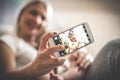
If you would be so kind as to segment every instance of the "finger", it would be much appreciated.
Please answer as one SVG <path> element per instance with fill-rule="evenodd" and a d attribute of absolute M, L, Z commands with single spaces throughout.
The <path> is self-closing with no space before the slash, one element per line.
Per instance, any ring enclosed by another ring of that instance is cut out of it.
<path fill-rule="evenodd" d="M 84 54 L 82 55 L 81 55 L 77 61 L 78 70 L 79 69 L 83 69 L 83 65 L 84 65 L 86 61 L 85 56 L 85 54 Z"/>
<path fill-rule="evenodd" d="M 85 54 L 81 54 L 78 58 L 77 63 L 79 64 L 83 63 L 82 62 L 85 58 Z"/>
<path fill-rule="evenodd" d="M 69 60 L 71 61 L 69 62 L 72 62 L 77 60 L 77 56 L 75 54 L 77 53 L 72 53 L 74 54 L 70 54 Z"/>
<path fill-rule="evenodd" d="M 88 62 L 84 65 L 84 69 L 85 69 L 90 66 L 90 64 L 92 63 Z"/>
<path fill-rule="evenodd" d="M 75 59 L 74 58 L 75 62 L 79 57 L 79 53 L 81 52 L 77 51 L 73 54 Z"/>
<path fill-rule="evenodd" d="M 91 57 L 90 59 L 89 54 L 86 54 L 84 58 L 81 62 L 80 67 L 84 68 L 85 69 L 91 62 Z"/>
<path fill-rule="evenodd" d="M 84 59 L 80 62 L 82 63 L 79 65 L 79 69 L 80 68 L 84 69 L 87 62 L 90 62 L 88 60 Z"/>
<path fill-rule="evenodd" d="M 59 57 L 59 58 L 57 58 L 55 57 L 55 59 L 54 59 L 54 64 L 62 65 L 65 62 L 65 57 Z M 55 60 L 57 60 L 55 61 Z M 57 62 L 56 61 L 57 61 Z"/>
<path fill-rule="evenodd" d="M 40 45 L 39 49 L 43 49 L 47 48 L 48 39 L 53 37 L 57 35 L 51 32 L 48 33 L 46 33 L 46 34 L 42 36 L 40 43 Z"/>
<path fill-rule="evenodd" d="M 51 67 L 55 68 L 59 66 L 63 65 L 64 61 L 65 63 L 65 59 L 66 58 L 62 57 L 57 58 L 59 57 L 54 57 L 51 61 L 50 63 Z"/>
<path fill-rule="evenodd" d="M 88 54 L 87 57 L 88 60 L 92 63 L 94 60 L 93 56 L 90 54 Z"/>
<path fill-rule="evenodd" d="M 58 80 L 58 79 L 57 75 L 53 74 L 55 73 L 50 73 L 50 80 Z"/>
<path fill-rule="evenodd" d="M 64 78 L 62 76 L 54 74 L 55 73 L 50 73 L 50 80 L 64 80 Z"/>
<path fill-rule="evenodd" d="M 69 58 L 70 62 L 78 61 L 77 60 L 79 56 L 79 53 L 81 52 L 77 51 L 75 52 L 72 54 L 71 54 Z"/>
<path fill-rule="evenodd" d="M 57 45 L 59 46 L 55 46 L 47 48 L 45 53 L 48 55 L 53 54 L 55 52 L 57 52 L 65 50 L 65 46 L 63 45 Z"/>
<path fill-rule="evenodd" d="M 87 54 L 86 59 L 86 61 L 84 65 L 84 68 L 87 68 L 93 61 L 93 57 L 89 54 Z"/>

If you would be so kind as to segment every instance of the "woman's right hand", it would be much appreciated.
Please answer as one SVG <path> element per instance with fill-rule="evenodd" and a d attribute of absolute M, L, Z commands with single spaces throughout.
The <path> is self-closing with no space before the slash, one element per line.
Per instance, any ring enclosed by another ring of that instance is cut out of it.
<path fill-rule="evenodd" d="M 65 59 L 64 57 L 54 57 L 54 53 L 65 49 L 65 47 L 61 45 L 52 47 L 48 47 L 48 39 L 57 35 L 53 33 L 46 33 L 42 38 L 40 44 L 38 52 L 38 54 L 33 62 L 31 63 L 32 67 L 31 66 L 31 71 L 33 74 L 34 75 L 37 77 L 37 76 L 41 76 L 49 72 L 56 67 L 62 65 L 64 63 Z"/>

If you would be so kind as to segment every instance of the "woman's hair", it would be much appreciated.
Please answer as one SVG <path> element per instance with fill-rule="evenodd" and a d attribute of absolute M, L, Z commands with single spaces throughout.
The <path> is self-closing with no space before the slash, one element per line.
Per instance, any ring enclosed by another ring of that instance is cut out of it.
<path fill-rule="evenodd" d="M 53 9 L 52 11 L 52 7 L 46 2 L 41 0 L 32 0 L 30 1 L 23 7 L 18 15 L 17 21 L 16 24 L 16 31 L 18 35 L 20 28 L 19 23 L 21 15 L 25 12 L 23 11 L 25 11 L 31 6 L 39 4 L 40 5 L 41 5 L 46 9 L 47 13 L 47 19 L 52 16 L 52 14 L 51 16 Z"/>
<path fill-rule="evenodd" d="M 42 5 L 46 10 L 47 8 L 47 7 L 45 3 L 43 1 L 39 0 L 33 0 L 29 2 L 22 8 L 22 9 L 19 14 L 18 19 L 17 23 L 18 21 L 19 23 L 20 18 L 24 11 L 26 11 L 30 6 L 39 4 Z"/>

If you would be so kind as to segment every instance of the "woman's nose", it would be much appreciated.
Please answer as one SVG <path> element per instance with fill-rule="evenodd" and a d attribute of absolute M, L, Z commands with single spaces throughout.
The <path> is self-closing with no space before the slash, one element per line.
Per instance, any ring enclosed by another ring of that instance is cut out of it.
<path fill-rule="evenodd" d="M 36 21 L 37 24 L 41 24 L 42 22 L 42 20 L 40 16 L 38 16 L 36 20 Z"/>
<path fill-rule="evenodd" d="M 37 22 L 35 23 L 39 25 L 42 24 L 42 20 L 40 16 L 37 16 L 35 20 Z"/>

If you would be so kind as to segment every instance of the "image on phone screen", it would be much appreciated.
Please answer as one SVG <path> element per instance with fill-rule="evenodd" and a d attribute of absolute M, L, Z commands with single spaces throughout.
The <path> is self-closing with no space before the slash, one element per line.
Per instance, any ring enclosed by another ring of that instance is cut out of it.
<path fill-rule="evenodd" d="M 92 42 L 91 37 L 88 33 L 89 32 L 85 25 L 86 24 L 82 24 L 78 25 L 72 28 L 60 33 L 61 34 L 57 34 L 59 35 L 53 38 L 53 39 L 56 45 L 61 45 L 61 44 L 69 46 L 68 47 L 66 50 L 62 51 L 59 52 L 60 56 L 64 56 L 64 55 L 72 53 L 77 50 L 91 43 Z"/>

